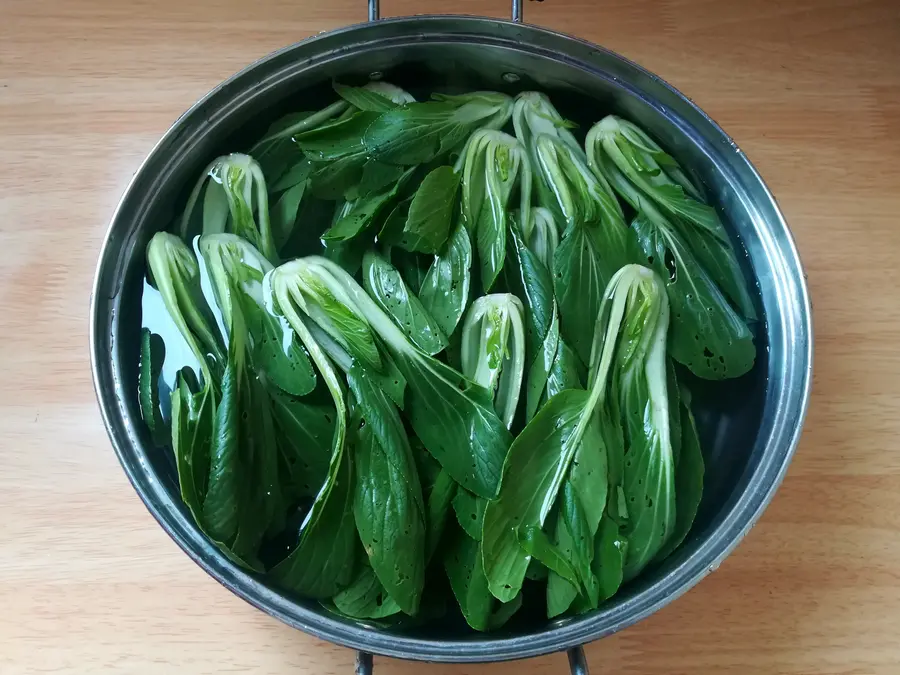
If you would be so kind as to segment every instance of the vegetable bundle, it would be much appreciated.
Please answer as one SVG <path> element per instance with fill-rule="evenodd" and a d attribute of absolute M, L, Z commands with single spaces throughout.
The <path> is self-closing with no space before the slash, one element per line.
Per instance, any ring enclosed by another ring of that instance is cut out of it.
<path fill-rule="evenodd" d="M 277 121 L 248 153 L 219 157 L 203 171 L 173 232 L 156 234 L 147 247 L 148 276 L 144 291 L 138 403 L 155 445 L 171 448 L 181 497 L 199 527 L 232 561 L 340 615 L 388 624 L 436 619 L 456 604 L 473 630 L 496 630 L 542 590 L 548 617 L 594 610 L 627 582 L 672 553 L 687 537 L 701 500 L 704 465 L 686 383 L 689 378 L 723 379 L 747 373 L 756 357 L 749 325 L 756 313 L 737 258 L 717 213 L 681 167 L 638 126 L 609 116 L 590 129 L 583 147 L 545 94 L 477 92 L 418 102 L 393 84 L 372 83 L 364 87 L 334 86 L 339 100 L 320 111 L 296 113 Z"/>

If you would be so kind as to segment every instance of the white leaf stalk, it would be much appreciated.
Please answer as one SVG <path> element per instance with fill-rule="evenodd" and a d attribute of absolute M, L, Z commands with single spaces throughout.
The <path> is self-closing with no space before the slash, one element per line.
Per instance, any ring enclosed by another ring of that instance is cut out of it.
<path fill-rule="evenodd" d="M 472 305 L 462 326 L 461 359 L 462 374 L 493 392 L 495 410 L 508 429 L 512 426 L 518 404 L 525 367 L 525 335 L 523 319 L 524 308 L 520 300 L 511 294 L 494 294 L 480 297 Z"/>
<path fill-rule="evenodd" d="M 534 207 L 532 211 L 531 231 L 524 236 L 526 245 L 548 269 L 552 269 L 554 256 L 559 243 L 559 230 L 552 212 L 548 209 L 543 207 Z"/>
<path fill-rule="evenodd" d="M 167 311 L 199 363 L 206 386 L 212 381 L 210 358 L 219 363 L 223 362 L 223 351 L 213 328 L 214 322 L 205 303 L 200 286 L 200 269 L 194 254 L 178 236 L 160 231 L 150 241 L 147 248 L 147 263 L 152 279 L 162 298 Z"/>
<path fill-rule="evenodd" d="M 191 193 L 182 217 L 180 231 L 182 238 L 187 239 L 195 233 L 191 232 L 191 219 L 203 191 L 202 220 L 202 234 L 212 234 L 228 232 L 245 238 L 267 258 L 272 262 L 277 262 L 277 253 L 272 233 L 268 209 L 268 194 L 264 175 L 258 163 L 248 155 L 234 153 L 216 159 L 207 166 Z"/>
<path fill-rule="evenodd" d="M 604 178 L 596 176 L 589 168 L 582 152 L 576 150 L 556 137 L 548 134 L 540 134 L 535 138 L 534 145 L 536 160 L 536 171 L 547 186 L 559 212 L 565 219 L 568 228 L 574 225 L 597 224 L 625 227 L 623 211 Z"/>
<path fill-rule="evenodd" d="M 494 129 L 480 129 L 471 135 L 457 162 L 455 170 L 462 175 L 462 210 L 471 232 L 479 221 L 483 209 L 488 208 L 494 223 L 505 223 L 506 208 L 515 185 L 520 185 L 520 221 L 524 231 L 530 221 L 531 199 L 531 168 L 524 146 L 514 137 Z"/>

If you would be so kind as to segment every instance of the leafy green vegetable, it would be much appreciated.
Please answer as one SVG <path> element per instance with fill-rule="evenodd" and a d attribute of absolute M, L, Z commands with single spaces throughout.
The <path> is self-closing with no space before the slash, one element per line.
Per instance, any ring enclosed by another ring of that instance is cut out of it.
<path fill-rule="evenodd" d="M 665 280 L 673 315 L 670 345 L 672 357 L 687 366 L 694 374 L 707 379 L 723 379 L 743 375 L 751 369 L 755 360 L 756 351 L 752 334 L 743 320 L 732 308 L 669 223 L 650 204 L 644 204 L 643 210 L 632 223 L 632 231 L 652 268 Z"/>
<path fill-rule="evenodd" d="M 615 352 L 618 398 L 628 450 L 625 456 L 623 488 L 629 515 L 622 533 L 629 540 L 623 573 L 626 580 L 631 579 L 645 567 L 672 536 L 675 514 L 674 487 L 674 463 L 671 444 L 667 390 L 666 349 L 669 310 L 667 296 L 660 278 L 645 268 L 630 265 L 618 273 L 617 277 L 633 269 L 640 271 L 629 273 L 637 279 L 624 296 L 608 292 L 600 315 L 591 358 L 591 378 L 601 377 L 603 360 L 609 354 L 612 340 L 608 329 L 604 332 L 601 326 L 613 324 L 618 313 L 625 309 L 621 325 L 622 340 Z"/>
<path fill-rule="evenodd" d="M 500 600 L 510 600 L 520 589 L 528 563 L 528 557 L 519 544 L 516 533 L 531 527 L 541 529 L 579 447 L 598 448 L 605 454 L 604 437 L 598 427 L 596 410 L 603 405 L 607 395 L 609 374 L 620 333 L 624 332 L 632 340 L 654 330 L 663 311 L 667 312 L 666 298 L 661 285 L 646 268 L 630 264 L 616 273 L 604 294 L 604 303 L 597 318 L 597 337 L 592 359 L 591 378 L 588 391 L 564 390 L 549 400 L 513 442 L 504 463 L 501 487 L 497 500 L 490 501 L 485 511 L 483 536 L 484 566 L 492 594 Z"/>
<path fill-rule="evenodd" d="M 733 247 L 715 209 L 702 202 L 699 192 L 674 159 L 667 154 L 639 127 L 611 114 L 595 125 L 587 137 L 586 148 L 589 155 L 604 154 L 602 158 L 594 157 L 593 164 L 599 168 L 598 175 L 603 175 L 602 165 L 612 163 L 642 195 L 653 201 L 676 225 L 689 244 L 694 254 L 716 283 L 735 304 L 744 316 L 752 320 L 756 318 L 753 302 Z M 624 192 L 623 197 L 630 202 L 635 198 Z"/>
<path fill-rule="evenodd" d="M 345 615 L 361 619 L 380 619 L 394 615 L 400 612 L 401 608 L 385 590 L 370 565 L 364 563 L 357 576 L 349 586 L 335 595 L 333 601 L 336 608 Z"/>
<path fill-rule="evenodd" d="M 346 336 L 339 337 L 344 326 L 351 330 L 364 329 L 367 336 L 375 331 L 407 382 L 409 394 L 405 411 L 414 431 L 428 450 L 459 483 L 479 496 L 492 498 L 496 493 L 501 465 L 510 441 L 509 433 L 493 411 L 490 393 L 447 366 L 417 349 L 349 274 L 332 262 L 320 257 L 312 256 L 285 264 L 273 271 L 269 280 L 276 299 L 281 308 L 296 301 L 308 316 L 337 340 L 347 342 Z M 305 291 L 315 286 L 315 295 Z"/>
<path fill-rule="evenodd" d="M 398 245 L 408 251 L 435 254 L 441 251 L 449 236 L 456 207 L 456 197 L 459 185 L 459 177 L 450 166 L 441 166 L 434 169 L 426 175 L 412 199 L 409 207 L 405 224 L 399 238 Z"/>
<path fill-rule="evenodd" d="M 284 316 L 308 351 L 331 395 L 336 411 L 336 421 L 328 473 L 301 528 L 298 543 L 289 556 L 270 571 L 273 578 L 284 587 L 312 598 L 326 598 L 334 595 L 351 580 L 357 539 L 353 519 L 353 498 L 352 467 L 350 453 L 345 451 L 347 427 L 347 408 L 344 390 L 330 361 L 310 333 L 292 301 L 294 297 L 289 289 L 277 287 L 273 282 L 276 269 L 267 275 L 264 281 L 264 295 L 266 306 Z"/>
<path fill-rule="evenodd" d="M 424 308 L 437 324 L 446 337 L 452 335 L 468 303 L 471 280 L 472 251 L 468 233 L 460 223 L 454 229 L 442 252 L 436 255 L 424 278 L 419 291 L 419 299 Z"/>
<path fill-rule="evenodd" d="M 690 396 L 686 389 L 681 390 L 681 419 L 679 428 L 681 435 L 680 452 L 675 463 L 675 522 L 671 537 L 657 554 L 656 560 L 664 560 L 684 542 L 692 526 L 702 499 L 704 474 L 704 461 L 694 418 L 690 408 Z"/>
<path fill-rule="evenodd" d="M 451 540 L 444 558 L 444 566 L 453 591 L 464 617 L 469 626 L 478 631 L 485 631 L 499 628 L 521 607 L 521 596 L 516 596 L 510 603 L 498 604 L 489 591 L 480 560 L 482 556 L 480 543 L 467 536 L 464 532 L 457 530 Z"/>
<path fill-rule="evenodd" d="M 314 497 L 327 476 L 331 449 L 331 440 L 334 434 L 336 413 L 334 407 L 307 403 L 277 391 L 271 391 L 273 417 L 279 439 L 279 447 L 285 466 L 283 482 L 289 503 L 303 497 Z"/>
<path fill-rule="evenodd" d="M 483 129 L 473 133 L 461 155 L 456 170 L 462 175 L 462 212 L 467 229 L 474 236 L 480 264 L 483 289 L 486 293 L 494 284 L 506 257 L 507 207 L 514 187 L 518 184 L 520 189 L 520 216 L 526 224 L 530 220 L 531 196 L 531 171 L 527 155 L 521 143 L 513 137 L 496 130 Z"/>
<path fill-rule="evenodd" d="M 407 614 L 416 614 L 424 582 L 425 510 L 416 468 L 404 426 L 392 402 L 362 368 L 355 366 L 348 373 L 348 383 L 353 394 L 359 422 L 354 422 L 355 453 L 357 469 L 354 499 L 354 513 L 357 529 L 375 574 L 388 593 Z"/>
<path fill-rule="evenodd" d="M 249 155 L 235 153 L 218 158 L 210 163 L 196 184 L 190 196 L 182 218 L 180 231 L 182 238 L 187 239 L 199 233 L 191 227 L 194 211 L 202 191 L 205 187 L 202 215 L 202 234 L 212 234 L 230 232 L 246 239 L 270 261 L 277 261 L 277 252 L 269 217 L 269 201 L 265 178 L 259 164 Z M 221 207 L 227 204 L 227 210 Z"/>
<path fill-rule="evenodd" d="M 142 418 L 150 431 L 154 444 L 158 447 L 165 445 L 168 441 L 169 434 L 160 408 L 159 391 L 158 385 L 165 355 L 165 346 L 161 337 L 146 328 L 142 328 L 141 335 L 141 346 L 138 383 L 139 395 L 139 404 Z"/>
<path fill-rule="evenodd" d="M 490 391 L 494 394 L 494 406 L 507 428 L 511 428 L 516 412 L 525 368 L 525 338 L 523 320 L 524 307 L 519 299 L 510 294 L 494 294 L 481 297 L 473 303 L 462 327 L 461 359 L 463 375 Z"/>
<path fill-rule="evenodd" d="M 525 554 L 538 560 L 552 572 L 558 575 L 572 584 L 577 586 L 579 582 L 576 573 L 567 560 L 539 527 L 532 525 L 517 529 L 518 540 Z"/>
<path fill-rule="evenodd" d="M 608 516 L 604 516 L 601 521 L 595 544 L 593 570 L 599 585 L 599 600 L 605 600 L 613 596 L 619 588 L 623 580 L 623 569 L 627 548 L 627 541 L 619 532 L 619 527 L 614 520 Z"/>
<path fill-rule="evenodd" d="M 372 112 L 384 112 L 396 108 L 397 104 L 393 102 L 390 98 L 378 92 L 365 87 L 353 87 L 334 82 L 332 85 L 336 93 L 343 99 L 360 110 Z"/>
<path fill-rule="evenodd" d="M 171 234 L 160 232 L 153 236 L 147 248 L 147 263 L 152 279 L 160 293 L 169 314 L 199 363 L 205 382 L 213 382 L 210 360 L 208 354 L 216 364 L 224 362 L 224 351 L 213 327 L 215 322 L 203 297 L 200 284 L 200 271 L 195 257 L 182 240 Z"/>
<path fill-rule="evenodd" d="M 476 496 L 460 487 L 456 492 L 452 502 L 458 523 L 468 536 L 475 540 L 480 540 L 482 535 L 483 518 L 486 500 Z"/>
<path fill-rule="evenodd" d="M 204 387 L 198 394 L 191 391 L 183 374 L 179 372 L 176 378 L 176 384 L 171 394 L 171 411 L 172 445 L 175 457 L 181 497 L 190 510 L 196 522 L 203 528 L 203 501 L 206 494 L 210 457 L 210 443 L 213 430 L 215 409 L 210 386 Z"/>
<path fill-rule="evenodd" d="M 345 203 L 338 212 L 335 222 L 322 236 L 324 240 L 341 242 L 356 238 L 368 230 L 387 206 L 395 199 L 399 190 L 411 174 L 411 170 L 406 173 L 386 191 L 368 195 Z"/>
<path fill-rule="evenodd" d="M 440 100 L 421 103 L 413 103 L 385 112 L 366 129 L 363 140 L 368 156 L 393 164 L 412 165 L 429 162 L 458 148 L 475 129 L 480 127 L 499 128 L 509 119 L 512 103 L 507 95 L 490 92 L 479 92 L 457 96 L 442 96 Z"/>
<path fill-rule="evenodd" d="M 372 298 L 403 332 L 409 340 L 426 354 L 433 355 L 443 350 L 447 344 L 447 338 L 416 296 L 408 290 L 400 274 L 392 265 L 377 254 L 371 251 L 366 253 L 363 262 L 363 283 L 368 293 Z"/>
<path fill-rule="evenodd" d="M 548 269 L 552 269 L 556 250 L 559 244 L 559 230 L 552 213 L 549 209 L 541 207 L 532 208 L 531 229 L 526 238 L 528 248 Z"/>

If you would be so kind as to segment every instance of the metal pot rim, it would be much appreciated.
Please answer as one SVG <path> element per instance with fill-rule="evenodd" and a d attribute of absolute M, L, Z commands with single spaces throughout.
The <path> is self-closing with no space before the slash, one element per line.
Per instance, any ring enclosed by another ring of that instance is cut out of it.
<path fill-rule="evenodd" d="M 293 627 L 331 642 L 380 655 L 419 660 L 449 662 L 498 661 L 530 657 L 567 649 L 605 636 L 635 623 L 682 595 L 713 570 L 733 550 L 764 511 L 779 486 L 797 446 L 810 395 L 813 342 L 810 300 L 796 247 L 775 200 L 756 170 L 745 160 L 750 174 L 771 204 L 774 221 L 768 225 L 778 231 L 780 250 L 790 267 L 787 271 L 799 296 L 796 301 L 800 334 L 804 339 L 797 353 L 789 356 L 798 381 L 790 394 L 776 449 L 769 447 L 742 494 L 730 504 L 730 510 L 699 548 L 666 575 L 621 604 L 588 615 L 559 621 L 537 632 L 511 637 L 478 636 L 461 640 L 436 640 L 399 636 L 351 624 L 293 603 L 228 563 L 212 564 L 185 538 L 174 532 L 164 505 L 152 502 L 140 483 L 141 479 L 129 453 L 134 452 L 119 430 L 118 414 L 124 417 L 117 383 L 110 383 L 101 363 L 116 357 L 103 350 L 97 331 L 107 326 L 100 314 L 103 272 L 119 251 L 113 250 L 112 235 L 140 176 L 154 159 L 203 105 L 257 69 L 306 45 L 353 33 L 371 31 L 387 24 L 421 40 L 429 27 L 452 21 L 465 26 L 489 31 L 502 27 L 539 34 L 560 45 L 554 48 L 558 58 L 567 59 L 572 47 L 614 59 L 637 76 L 653 82 L 689 108 L 694 117 L 735 148 L 734 144 L 721 128 L 680 92 L 639 66 L 610 51 L 580 39 L 532 25 L 480 17 L 431 15 L 388 19 L 372 24 L 357 24 L 321 34 L 269 54 L 218 85 L 180 117 L 153 148 L 131 180 L 112 217 L 103 243 L 91 298 L 90 340 L 93 381 L 104 422 L 116 453 L 130 481 L 153 516 L 187 554 L 210 575 L 244 600 Z M 457 34 L 468 41 L 478 36 L 460 29 Z M 537 49 L 522 41 L 518 48 L 528 51 Z"/>

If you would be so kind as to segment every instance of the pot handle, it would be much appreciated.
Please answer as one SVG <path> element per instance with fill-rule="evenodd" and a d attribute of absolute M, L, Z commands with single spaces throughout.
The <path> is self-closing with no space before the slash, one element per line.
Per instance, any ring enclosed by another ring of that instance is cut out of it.
<path fill-rule="evenodd" d="M 377 21 L 380 17 L 380 0 L 368 0 L 368 21 Z M 522 16 L 523 0 L 512 0 L 511 5 L 511 19 L 515 22 L 522 22 Z"/>
<path fill-rule="evenodd" d="M 568 658 L 571 675 L 588 675 L 589 672 L 584 652 L 582 646 L 577 646 L 568 650 L 567 654 Z M 373 675 L 373 658 L 372 654 L 360 651 L 356 654 L 355 675 Z"/>

